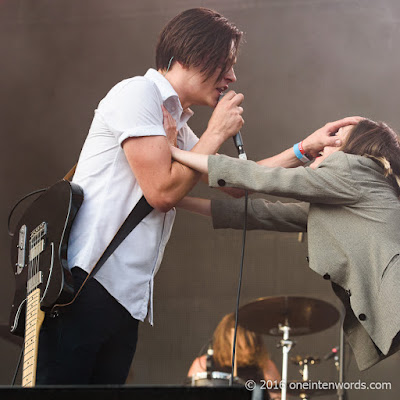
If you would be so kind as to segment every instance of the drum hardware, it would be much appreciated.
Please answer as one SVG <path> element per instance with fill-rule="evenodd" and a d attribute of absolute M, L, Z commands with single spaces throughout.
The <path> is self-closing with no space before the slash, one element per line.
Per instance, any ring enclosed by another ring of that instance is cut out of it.
<path fill-rule="evenodd" d="M 281 377 L 282 381 L 281 388 L 281 399 L 286 399 L 287 385 L 288 358 L 288 355 L 290 351 L 295 344 L 296 343 L 289 339 L 289 333 L 291 329 L 287 320 L 287 318 L 284 325 L 279 324 L 279 330 L 283 333 L 283 338 L 277 346 L 282 348 L 282 373 Z"/>
<path fill-rule="evenodd" d="M 200 372 L 195 374 L 191 377 L 187 378 L 186 382 L 191 386 L 214 387 L 229 386 L 231 374 L 223 372 L 215 371 L 209 372 Z M 241 379 L 237 377 L 234 377 L 233 382 L 233 386 L 244 386 L 245 382 Z"/>
<path fill-rule="evenodd" d="M 287 394 L 294 395 L 307 400 L 312 396 L 326 395 L 336 392 L 330 389 L 323 390 L 313 386 L 309 387 L 305 386 L 309 382 L 309 366 L 319 362 L 319 359 L 311 357 L 301 358 L 295 358 L 297 364 L 301 366 L 302 381 L 287 382 L 287 378 L 289 353 L 296 343 L 292 340 L 290 336 L 300 336 L 320 332 L 333 326 L 339 320 L 339 313 L 335 307 L 324 301 L 311 298 L 288 296 L 281 296 L 277 297 L 264 297 L 242 306 L 239 310 L 239 324 L 245 328 L 256 333 L 282 337 L 277 346 L 282 348 L 282 384 L 280 389 L 270 389 L 271 393 L 281 392 L 281 400 L 286 400 Z M 206 371 L 193 375 L 188 382 L 192 386 L 228 386 L 232 374 L 215 371 Z M 244 385 L 243 381 L 235 375 L 234 380 L 234 385 Z"/>
<path fill-rule="evenodd" d="M 207 350 L 206 361 L 206 369 L 207 375 L 210 379 L 211 378 L 211 374 L 213 367 L 213 349 L 211 344 L 210 344 Z"/>
<path fill-rule="evenodd" d="M 309 377 L 309 367 L 320 362 L 320 360 L 321 359 L 310 356 L 303 358 L 299 355 L 295 356 L 297 357 L 291 359 L 292 363 L 301 367 L 303 368 L 299 370 L 299 371 L 302 377 L 302 382 L 309 382 L 310 378 Z M 309 395 L 310 394 L 306 392 L 300 394 L 300 398 L 306 400 L 310 399 Z"/>
<path fill-rule="evenodd" d="M 323 391 L 314 389 L 306 390 L 301 388 L 297 390 L 288 389 L 287 373 L 288 371 L 288 354 L 295 343 L 290 338 L 290 336 L 300 336 L 319 332 L 329 328 L 335 324 L 338 320 L 340 315 L 337 309 L 329 303 L 318 299 L 290 296 L 281 296 L 277 297 L 266 297 L 258 299 L 239 308 L 239 324 L 247 329 L 257 333 L 275 336 L 283 335 L 278 346 L 282 348 L 282 369 L 281 400 L 286 400 L 287 393 L 298 395 L 304 399 L 308 399 L 311 394 L 315 395 L 328 394 L 328 390 Z M 303 369 L 303 381 L 305 376 L 308 378 L 308 373 L 309 361 L 305 364 L 303 359 L 302 363 Z"/>
<path fill-rule="evenodd" d="M 337 346 L 333 348 L 332 347 L 331 351 L 324 356 L 323 359 L 325 361 L 332 359 L 334 360 L 334 364 L 337 370 L 338 371 L 339 371 L 340 365 L 340 346 Z"/>
<path fill-rule="evenodd" d="M 332 305 L 322 300 L 311 298 L 291 296 L 277 296 L 260 298 L 239 308 L 239 324 L 247 329 L 257 333 L 275 336 L 280 336 L 282 332 L 280 325 L 284 326 L 287 321 L 291 336 L 298 336 L 316 333 L 327 329 L 334 325 L 339 319 L 339 311 Z"/>
<path fill-rule="evenodd" d="M 338 400 L 344 400 L 346 397 L 345 388 L 344 390 L 343 384 L 345 381 L 345 373 L 344 368 L 345 358 L 344 349 L 345 345 L 344 338 L 344 330 L 343 328 L 345 312 L 344 307 L 342 308 L 341 319 L 341 328 L 339 334 L 339 357 L 337 361 L 338 365 L 339 381 L 340 386 L 337 392 Z"/>
<path fill-rule="evenodd" d="M 302 376 L 302 380 L 304 381 L 308 381 L 309 379 L 309 367 L 316 364 L 320 363 L 320 359 L 317 357 L 315 358 L 311 356 L 305 357 L 307 358 L 302 358 L 301 356 L 297 355 L 296 357 L 291 359 L 292 363 L 299 366 L 303 368 L 299 370 L 299 371 Z"/>

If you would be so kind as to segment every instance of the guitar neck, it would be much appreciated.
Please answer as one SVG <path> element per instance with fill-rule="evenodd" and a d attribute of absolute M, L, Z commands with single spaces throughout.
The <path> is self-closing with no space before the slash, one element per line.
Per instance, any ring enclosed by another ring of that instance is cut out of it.
<path fill-rule="evenodd" d="M 38 349 L 39 335 L 40 328 L 44 319 L 44 313 L 40 308 L 40 289 L 38 288 L 30 293 L 27 298 L 26 309 L 25 335 L 24 350 L 23 372 L 22 377 L 22 387 L 30 387 L 35 386 L 36 378 L 36 370 Z"/>

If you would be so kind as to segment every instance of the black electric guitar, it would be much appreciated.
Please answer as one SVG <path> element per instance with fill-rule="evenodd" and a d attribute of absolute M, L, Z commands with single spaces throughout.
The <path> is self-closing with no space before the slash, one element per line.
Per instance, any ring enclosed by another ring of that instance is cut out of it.
<path fill-rule="evenodd" d="M 11 259 L 16 281 L 16 289 L 10 317 L 10 325 L 11 333 L 25 337 L 22 386 L 34 386 L 36 379 L 36 367 L 39 331 L 46 312 L 50 311 L 55 304 L 65 304 L 73 299 L 73 282 L 72 277 L 67 267 L 67 249 L 69 233 L 74 219 L 83 201 L 83 191 L 79 186 L 63 179 L 50 187 L 31 204 L 21 218 L 14 232 L 11 249 Z"/>

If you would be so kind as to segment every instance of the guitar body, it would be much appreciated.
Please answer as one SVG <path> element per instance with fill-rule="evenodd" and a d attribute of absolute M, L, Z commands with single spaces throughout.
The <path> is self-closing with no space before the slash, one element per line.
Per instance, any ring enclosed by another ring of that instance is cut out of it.
<path fill-rule="evenodd" d="M 50 187 L 31 204 L 21 218 L 14 233 L 11 248 L 11 261 L 15 276 L 16 286 L 15 295 L 10 316 L 10 323 L 11 333 L 24 337 L 26 299 L 31 291 L 39 289 L 40 293 L 39 297 L 40 309 L 45 312 L 51 310 L 54 304 L 62 304 L 71 301 L 74 293 L 72 276 L 67 267 L 67 249 L 70 230 L 74 219 L 83 201 L 83 191 L 79 186 L 63 179 Z"/>

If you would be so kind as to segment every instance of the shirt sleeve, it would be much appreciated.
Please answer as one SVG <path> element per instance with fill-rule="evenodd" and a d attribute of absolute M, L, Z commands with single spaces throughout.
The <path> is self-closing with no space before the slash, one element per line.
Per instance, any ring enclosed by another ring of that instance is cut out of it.
<path fill-rule="evenodd" d="M 286 232 L 305 232 L 307 229 L 307 223 L 309 208 L 309 203 L 292 203 L 272 202 L 262 199 L 249 199 L 247 211 L 247 229 L 252 230 L 256 230 L 260 229 L 264 230 Z M 223 200 L 212 200 L 211 204 L 211 208 L 213 224 L 214 229 L 228 228 L 239 229 L 243 229 L 244 213 L 245 209 L 244 204 L 244 199 L 225 199 Z"/>
<path fill-rule="evenodd" d="M 241 188 L 272 195 L 291 198 L 311 203 L 335 204 L 346 205 L 355 204 L 361 197 L 360 185 L 352 176 L 348 159 L 345 153 L 339 151 L 332 154 L 315 169 L 301 167 L 295 168 L 283 168 L 279 167 L 273 168 L 259 165 L 252 161 L 246 161 L 225 156 L 209 156 L 208 160 L 209 176 L 209 184 L 213 187 L 225 186 Z"/>
<path fill-rule="evenodd" d="M 104 121 L 115 136 L 120 144 L 129 137 L 150 136 L 165 136 L 165 132 L 163 127 L 162 100 L 161 95 L 155 85 L 144 77 L 136 77 L 121 82 L 114 87 L 100 103 L 97 111 L 100 113 Z"/>

